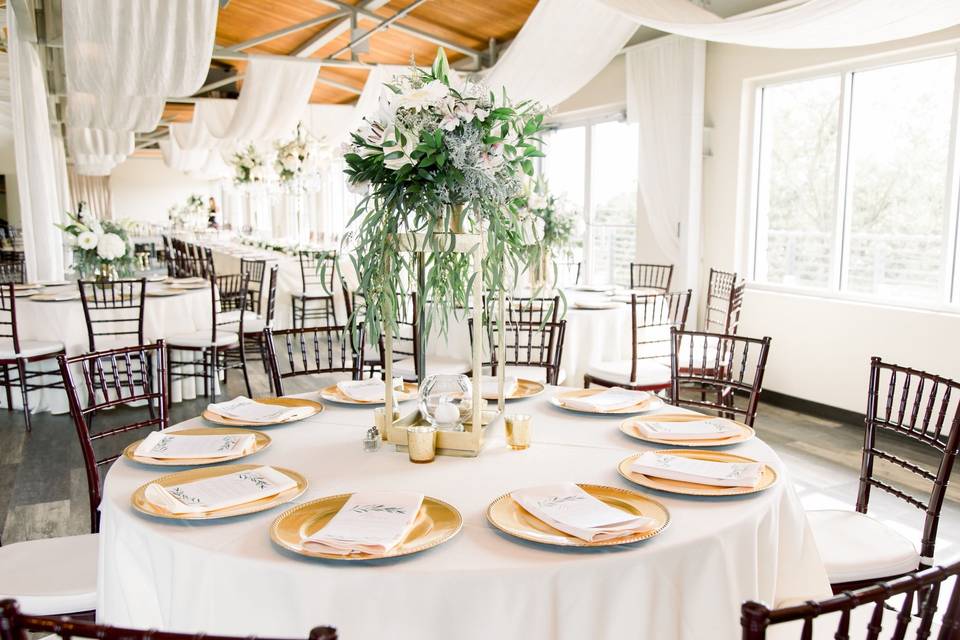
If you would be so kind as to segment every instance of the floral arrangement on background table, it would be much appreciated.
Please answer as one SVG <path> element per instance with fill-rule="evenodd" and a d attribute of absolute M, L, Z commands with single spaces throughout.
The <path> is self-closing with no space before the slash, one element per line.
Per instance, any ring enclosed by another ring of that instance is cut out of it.
<path fill-rule="evenodd" d="M 168 210 L 168 218 L 173 228 L 178 229 L 188 228 L 195 229 L 205 229 L 208 225 L 208 221 L 206 205 L 202 196 L 198 194 L 191 194 L 184 204 L 172 205 Z"/>
<path fill-rule="evenodd" d="M 87 278 L 95 276 L 99 279 L 114 279 L 133 275 L 135 267 L 133 249 L 129 239 L 129 231 L 126 223 L 106 220 L 100 221 L 90 212 L 84 210 L 84 203 L 81 202 L 77 214 L 66 213 L 70 222 L 55 225 L 67 235 L 69 243 L 73 246 L 74 268 L 81 276 Z"/>
<path fill-rule="evenodd" d="M 538 288 L 549 284 L 551 267 L 555 258 L 560 258 L 568 262 L 574 260 L 574 250 L 582 244 L 583 224 L 582 218 L 576 212 L 560 208 L 556 197 L 549 193 L 549 189 L 544 181 L 537 181 L 529 192 L 522 199 L 521 207 L 523 219 L 530 219 L 534 220 L 535 236 L 528 246 L 529 262 L 533 287 Z"/>
<path fill-rule="evenodd" d="M 430 249 L 423 254 L 423 280 L 417 289 L 424 335 L 436 318 L 444 331 L 450 312 L 469 308 L 470 255 L 453 251 L 457 232 L 484 234 L 487 254 L 482 266 L 483 287 L 487 292 L 511 291 L 509 276 L 524 271 L 527 258 L 517 197 L 523 194 L 523 174 L 534 174 L 533 158 L 543 155 L 538 146 L 543 117 L 541 106 L 528 100 L 512 105 L 504 93 L 499 96 L 476 83 L 451 79 L 446 55 L 440 48 L 430 70 L 415 69 L 385 85 L 378 114 L 352 135 L 343 152 L 349 184 L 365 192 L 348 226 L 358 225 L 343 241 L 356 244 L 351 256 L 359 281 L 359 289 L 367 300 L 364 323 L 369 336 L 376 341 L 384 325 L 396 331 L 396 294 L 405 292 L 418 275 L 418 255 L 402 250 L 398 236 L 410 232 L 424 234 Z"/>
<path fill-rule="evenodd" d="M 270 180 L 270 174 L 265 157 L 252 143 L 235 152 L 231 157 L 230 163 L 234 170 L 234 184 L 238 186 L 264 185 Z"/>
<path fill-rule="evenodd" d="M 303 130 L 302 123 L 298 123 L 293 137 L 286 141 L 279 141 L 275 143 L 276 155 L 274 161 L 274 166 L 280 185 L 289 191 L 298 192 L 309 190 L 319 177 L 319 143 Z"/>

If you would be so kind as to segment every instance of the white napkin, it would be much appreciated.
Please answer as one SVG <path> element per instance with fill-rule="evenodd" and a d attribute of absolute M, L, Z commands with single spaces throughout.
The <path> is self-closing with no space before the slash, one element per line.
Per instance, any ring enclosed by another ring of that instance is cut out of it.
<path fill-rule="evenodd" d="M 378 378 L 372 378 L 365 380 L 356 380 L 342 381 L 337 383 L 338 390 L 349 398 L 357 401 L 368 402 L 383 402 L 385 399 L 385 385 L 383 380 Z M 403 382 L 402 378 L 394 378 L 393 383 L 393 389 L 403 389 Z"/>
<path fill-rule="evenodd" d="M 736 424 L 728 420 L 717 418 L 713 419 L 677 422 L 654 422 L 656 416 L 651 416 L 651 421 L 637 421 L 632 424 L 645 436 L 653 438 L 669 440 L 700 440 L 726 438 L 741 433 Z"/>
<path fill-rule="evenodd" d="M 580 397 L 561 397 L 561 403 L 567 407 L 579 410 L 597 412 L 608 412 L 631 407 L 649 398 L 650 394 L 643 391 L 633 391 L 617 387 L 613 387 L 590 396 Z"/>
<path fill-rule="evenodd" d="M 498 396 L 498 384 L 496 376 L 483 376 L 481 382 L 481 395 L 485 398 L 494 398 Z M 509 397 L 513 395 L 517 388 L 518 384 L 518 378 L 511 376 L 504 376 L 504 396 Z"/>
<path fill-rule="evenodd" d="M 542 521 L 559 530 L 589 542 L 607 540 L 646 530 L 652 527 L 654 520 L 644 516 L 636 516 L 610 506 L 595 498 L 573 483 L 564 483 L 517 490 L 511 493 L 511 497 L 526 510 Z"/>
<path fill-rule="evenodd" d="M 239 396 L 232 400 L 220 403 L 212 403 L 207 406 L 208 410 L 221 416 L 247 422 L 268 424 L 302 419 L 313 414 L 313 408 L 308 406 L 289 407 L 260 403 L 243 396 Z"/>
<path fill-rule="evenodd" d="M 162 459 L 196 459 L 226 457 L 252 450 L 257 439 L 254 434 L 194 435 L 179 435 L 175 433 L 151 432 L 136 448 L 134 455 Z"/>
<path fill-rule="evenodd" d="M 632 463 L 630 470 L 646 475 L 668 479 L 724 487 L 755 487 L 761 479 L 764 465 L 760 463 L 731 463 L 701 460 L 654 452 L 645 452 Z"/>
<path fill-rule="evenodd" d="M 384 491 L 355 492 L 339 511 L 321 530 L 303 539 L 304 547 L 327 553 L 342 555 L 358 552 L 380 555 L 384 554 L 403 541 L 415 522 L 423 500 L 423 494 Z"/>
<path fill-rule="evenodd" d="M 145 490 L 145 498 L 155 505 L 176 514 L 200 513 L 239 505 L 274 496 L 297 486 L 296 480 L 266 465 L 253 469 L 169 487 L 164 487 L 152 482 Z"/>

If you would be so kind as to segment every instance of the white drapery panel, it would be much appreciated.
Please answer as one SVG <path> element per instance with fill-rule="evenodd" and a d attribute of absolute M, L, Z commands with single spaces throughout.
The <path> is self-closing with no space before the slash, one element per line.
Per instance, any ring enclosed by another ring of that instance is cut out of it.
<path fill-rule="evenodd" d="M 70 92 L 67 107 L 67 121 L 71 127 L 103 129 L 137 132 L 148 132 L 154 129 L 162 116 L 165 100 L 156 96 L 127 96 L 116 98 L 102 98 L 86 93 Z"/>
<path fill-rule="evenodd" d="M 499 61 L 485 76 L 485 83 L 497 93 L 504 86 L 512 100 L 534 99 L 548 106 L 554 106 L 572 95 L 598 74 L 615 56 L 636 30 L 637 26 L 613 9 L 598 3 L 586 3 L 582 0 L 540 0 L 521 30 Z"/>
<path fill-rule="evenodd" d="M 343 142 L 347 141 L 350 130 L 348 128 L 353 118 L 355 110 L 354 105 L 308 104 L 301 120 L 307 132 L 327 147 L 335 149 Z"/>
<path fill-rule="evenodd" d="M 627 103 L 627 119 L 639 123 L 639 197 L 657 244 L 667 258 L 680 268 L 676 282 L 684 289 L 695 276 L 699 239 L 690 236 L 698 233 L 701 183 L 705 48 L 704 41 L 669 36 L 630 50 L 626 53 Z"/>
<path fill-rule="evenodd" d="M 75 169 L 79 174 L 95 176 L 108 175 L 113 168 L 133 153 L 135 144 L 133 132 L 97 129 L 67 127 L 67 141 L 72 153 Z"/>
<path fill-rule="evenodd" d="M 171 125 L 171 130 L 180 148 L 184 150 L 211 149 L 220 144 L 221 140 L 210 133 L 212 131 L 225 131 L 233 118 L 237 105 L 238 100 L 228 99 L 198 99 L 195 103 L 192 121 L 188 123 L 176 123 Z"/>
<path fill-rule="evenodd" d="M 634 22 L 636 26 L 642 25 L 666 32 L 699 39 L 758 47 L 789 49 L 850 47 L 891 41 L 940 30 L 960 23 L 960 2 L 954 0 L 813 0 L 769 13 L 745 17 L 724 19 L 685 0 L 599 0 Z"/>
<path fill-rule="evenodd" d="M 10 82 L 10 70 L 8 56 L 7 52 L 0 52 L 0 128 L 4 132 L 3 135 L 10 135 L 9 133 L 12 129 L 12 124 Z"/>
<path fill-rule="evenodd" d="M 85 208 L 95 214 L 98 218 L 108 220 L 113 219 L 113 213 L 111 193 L 109 186 L 109 178 L 105 176 L 89 176 L 79 174 L 71 167 L 68 172 L 71 207 L 71 211 L 77 212 L 81 202 L 85 203 Z"/>
<path fill-rule="evenodd" d="M 371 69 L 355 105 L 353 116 L 346 127 L 351 131 L 360 126 L 364 118 L 372 116 L 378 111 L 382 92 L 385 88 L 383 84 L 396 76 L 409 71 L 410 67 L 405 65 L 377 65 Z"/>
<path fill-rule="evenodd" d="M 166 139 L 161 139 L 158 143 L 164 162 L 169 168 L 187 173 L 201 170 L 207 163 L 212 150 L 203 148 L 195 149 L 182 149 L 179 145 L 175 136 L 169 134 Z"/>
<path fill-rule="evenodd" d="M 62 233 L 52 225 L 62 221 L 62 212 L 68 203 L 61 201 L 63 190 L 59 185 L 60 177 L 66 174 L 65 167 L 56 165 L 63 162 L 63 151 L 58 149 L 55 154 L 55 145 L 62 145 L 62 139 L 51 134 L 43 67 L 36 47 L 25 39 L 18 26 L 15 11 L 6 11 L 8 21 L 11 99 L 16 170 L 27 274 L 28 280 L 60 280 L 63 276 L 64 265 Z"/>

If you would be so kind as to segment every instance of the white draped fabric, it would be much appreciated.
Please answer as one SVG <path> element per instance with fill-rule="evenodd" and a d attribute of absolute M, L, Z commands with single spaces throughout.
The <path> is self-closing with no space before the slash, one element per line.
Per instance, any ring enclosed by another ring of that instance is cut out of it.
<path fill-rule="evenodd" d="M 52 225 L 62 221 L 62 213 L 67 203 L 61 200 L 64 190 L 59 183 L 66 175 L 63 158 L 62 150 L 55 151 L 56 144 L 62 146 L 62 140 L 51 132 L 43 67 L 36 46 L 26 40 L 18 26 L 16 11 L 7 11 L 9 43 L 11 99 L 16 170 L 28 278 L 32 280 L 58 280 L 62 278 L 64 265 L 61 232 Z"/>
<path fill-rule="evenodd" d="M 153 130 L 161 117 L 165 103 L 163 97 L 151 96 L 128 96 L 122 99 L 112 100 L 103 100 L 98 97 L 88 93 L 70 92 L 67 107 L 67 121 L 71 127 L 90 128 L 137 132 L 148 132 Z"/>
<path fill-rule="evenodd" d="M 83 175 L 99 176 L 108 175 L 113 168 L 134 152 L 134 134 L 130 131 L 122 131 L 67 127 L 67 139 L 73 158 L 76 171 Z"/>
<path fill-rule="evenodd" d="M 198 99 L 194 106 L 193 119 L 188 123 L 176 123 L 171 125 L 171 130 L 180 148 L 185 150 L 204 149 L 211 149 L 220 144 L 221 140 L 211 134 L 211 131 L 225 131 L 229 125 L 236 110 L 238 101 L 231 99 Z"/>
<path fill-rule="evenodd" d="M 158 144 L 165 164 L 172 169 L 186 173 L 190 173 L 202 170 L 207 164 L 211 153 L 217 154 L 219 153 L 206 148 L 182 149 L 179 145 L 174 135 L 169 135 L 164 139 L 160 140 Z"/>
<path fill-rule="evenodd" d="M 302 121 L 307 132 L 316 139 L 330 148 L 337 148 L 343 142 L 347 141 L 350 130 L 349 126 L 353 118 L 356 107 L 352 105 L 318 104 L 308 104 L 302 117 Z"/>
<path fill-rule="evenodd" d="M 348 129 L 352 131 L 360 126 L 364 118 L 374 115 L 379 108 L 381 94 L 384 88 L 383 84 L 395 76 L 408 72 L 410 67 L 406 65 L 377 65 L 371 69 L 355 105 L 353 116 L 348 125 Z"/>
<path fill-rule="evenodd" d="M 68 172 L 70 192 L 70 210 L 76 212 L 81 202 L 85 203 L 85 210 L 89 210 L 100 219 L 109 220 L 113 218 L 112 198 L 109 186 L 109 179 L 105 176 L 95 176 L 81 175 L 76 172 L 75 168 L 71 167 Z"/>
<path fill-rule="evenodd" d="M 724 19 L 686 0 L 599 0 L 636 23 L 662 31 L 698 39 L 761 47 L 788 49 L 849 47 L 890 41 L 928 33 L 960 24 L 960 2 L 952 0 L 813 0 L 764 14 Z"/>

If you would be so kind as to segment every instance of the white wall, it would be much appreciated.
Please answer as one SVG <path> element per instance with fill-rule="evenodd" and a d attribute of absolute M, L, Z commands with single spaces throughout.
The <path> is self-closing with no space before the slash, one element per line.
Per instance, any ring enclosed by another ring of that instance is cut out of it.
<path fill-rule="evenodd" d="M 169 169 L 159 157 L 131 157 L 114 169 L 110 177 L 110 187 L 115 218 L 155 223 L 163 223 L 167 221 L 167 211 L 173 204 L 183 204 L 188 196 L 195 193 L 205 197 L 213 195 L 220 202 L 220 189 L 217 183 L 192 179 L 180 172 Z"/>

